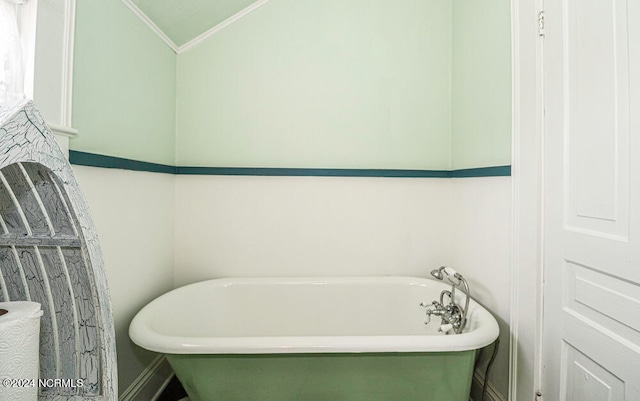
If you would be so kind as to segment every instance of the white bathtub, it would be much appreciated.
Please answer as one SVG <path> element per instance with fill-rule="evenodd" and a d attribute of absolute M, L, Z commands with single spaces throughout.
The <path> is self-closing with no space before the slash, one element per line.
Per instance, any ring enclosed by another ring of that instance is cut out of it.
<path fill-rule="evenodd" d="M 474 301 L 470 304 L 468 324 L 462 334 L 439 334 L 440 318 L 435 318 L 426 326 L 425 309 L 419 305 L 438 299 L 441 291 L 450 287 L 441 282 L 410 277 L 347 277 L 341 278 L 254 278 L 218 279 L 188 285 L 165 294 L 144 307 L 130 325 L 130 336 L 135 343 L 149 350 L 164 353 L 193 401 L 219 401 L 230 400 L 258 401 L 310 400 L 391 401 L 468 401 L 476 351 L 494 341 L 498 335 L 498 325 L 492 315 Z"/>

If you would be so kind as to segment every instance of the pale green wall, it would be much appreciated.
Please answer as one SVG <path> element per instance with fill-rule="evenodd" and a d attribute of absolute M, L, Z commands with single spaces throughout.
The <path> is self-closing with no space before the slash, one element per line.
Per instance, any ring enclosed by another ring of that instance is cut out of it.
<path fill-rule="evenodd" d="M 453 5 L 453 60 L 452 89 L 452 168 L 457 169 L 511 164 L 511 94 L 510 9 L 508 0 L 454 0 Z"/>
<path fill-rule="evenodd" d="M 510 164 L 511 82 L 509 3 L 505 0 L 400 0 L 392 2 L 380 0 L 273 0 L 222 30 L 194 48 L 177 56 L 119 0 L 77 2 L 73 124 L 81 136 L 71 141 L 71 149 L 164 164 L 216 166 L 438 169 L 452 169 Z"/>
<path fill-rule="evenodd" d="M 119 0 L 77 1 L 74 64 L 73 101 L 73 126 L 79 130 L 80 136 L 70 142 L 70 149 L 164 164 L 174 164 L 176 54 L 168 47 Z"/>
<path fill-rule="evenodd" d="M 349 0 L 273 0 L 178 57 L 176 161 L 178 165 L 212 166 L 444 169 L 450 168 L 451 1 L 433 0 Z"/>

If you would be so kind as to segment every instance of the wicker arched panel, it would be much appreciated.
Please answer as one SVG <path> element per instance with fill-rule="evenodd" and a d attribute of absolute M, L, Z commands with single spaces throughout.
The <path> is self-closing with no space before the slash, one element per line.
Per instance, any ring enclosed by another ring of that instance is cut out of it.
<path fill-rule="evenodd" d="M 29 100 L 13 106 L 0 108 L 0 301 L 14 301 L 29 300 L 41 303 L 44 313 L 41 319 L 40 348 L 40 379 L 82 380 L 82 387 L 61 386 L 40 388 L 39 400 L 117 400 L 117 388 L 115 338 L 110 301 L 100 248 L 90 215 L 71 168 L 50 130 Z"/>

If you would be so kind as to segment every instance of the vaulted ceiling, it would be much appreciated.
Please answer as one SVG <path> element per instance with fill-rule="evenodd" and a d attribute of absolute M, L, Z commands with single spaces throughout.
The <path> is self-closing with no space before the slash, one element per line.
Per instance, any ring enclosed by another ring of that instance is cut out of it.
<path fill-rule="evenodd" d="M 178 47 L 182 46 L 233 16 L 241 12 L 259 1 L 255 0 L 128 0 L 136 7 L 151 21 Z"/>

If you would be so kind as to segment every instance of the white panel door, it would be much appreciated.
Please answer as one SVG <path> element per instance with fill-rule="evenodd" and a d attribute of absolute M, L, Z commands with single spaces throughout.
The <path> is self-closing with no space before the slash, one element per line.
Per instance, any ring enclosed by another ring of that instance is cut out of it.
<path fill-rule="evenodd" d="M 544 288 L 542 396 L 544 401 L 640 401 L 640 0 L 547 0 L 545 4 L 544 75 L 545 128 L 544 163 Z"/>

